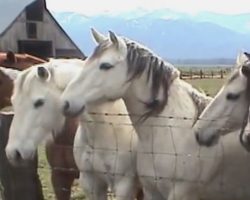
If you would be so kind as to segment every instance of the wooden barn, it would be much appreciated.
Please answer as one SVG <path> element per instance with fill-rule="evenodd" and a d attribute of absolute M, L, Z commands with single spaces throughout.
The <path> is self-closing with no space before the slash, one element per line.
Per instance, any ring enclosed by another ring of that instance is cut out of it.
<path fill-rule="evenodd" d="M 7 0 L 3 1 L 0 1 L 0 7 L 2 8 L 0 14 L 0 51 L 12 51 L 18 53 L 27 53 L 36 56 L 44 58 L 53 57 L 59 58 L 60 57 L 75 57 L 84 59 L 86 57 L 77 46 L 66 33 L 58 23 L 47 8 L 45 0 Z"/>

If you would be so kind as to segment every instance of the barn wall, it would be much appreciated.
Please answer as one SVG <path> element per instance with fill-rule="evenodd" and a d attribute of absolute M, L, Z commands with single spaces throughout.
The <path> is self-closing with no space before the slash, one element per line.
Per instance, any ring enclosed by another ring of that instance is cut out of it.
<path fill-rule="evenodd" d="M 57 49 L 76 49 L 75 47 L 69 39 L 61 30 L 56 23 L 46 11 L 44 14 L 44 26 L 43 24 L 39 24 L 39 28 L 38 30 L 39 36 L 37 37 L 42 38 L 44 39 L 42 40 L 52 40 L 54 45 L 54 48 Z"/>
<path fill-rule="evenodd" d="M 27 38 L 26 27 L 26 17 L 25 12 L 23 12 L 19 15 L 14 23 L 5 33 L 0 40 L 0 50 L 3 51 L 11 50 L 15 52 L 18 52 L 18 46 L 17 41 L 20 40 L 27 40 L 34 41 L 38 40 L 47 41 L 52 41 L 53 55 L 54 56 L 56 56 L 56 49 L 60 50 L 60 51 L 64 49 L 67 50 L 74 50 L 75 53 L 79 54 L 78 50 L 71 41 L 64 33 L 57 24 L 51 16 L 46 10 L 44 13 L 44 20 L 42 21 L 31 21 L 36 23 L 37 25 L 37 37 L 38 38 L 34 39 Z"/>
<path fill-rule="evenodd" d="M 15 52 L 19 51 L 18 50 L 17 44 L 17 40 L 25 39 L 27 38 L 26 33 L 26 24 L 25 26 L 26 18 L 25 14 L 23 11 L 17 18 L 15 22 L 8 30 L 0 39 L 0 50 L 3 51 L 11 50 Z"/>

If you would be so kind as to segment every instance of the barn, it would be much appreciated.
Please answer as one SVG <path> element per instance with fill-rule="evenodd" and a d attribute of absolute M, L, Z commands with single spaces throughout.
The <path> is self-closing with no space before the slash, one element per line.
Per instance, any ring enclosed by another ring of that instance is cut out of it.
<path fill-rule="evenodd" d="M 43 58 L 53 57 L 57 58 L 64 57 L 73 57 L 85 59 L 84 53 L 80 50 L 59 24 L 48 9 L 45 0 L 7 0 L 5 1 L 0 1 L 0 7 L 5 9 L 1 9 L 0 16 L 0 51 L 12 51 L 16 53 L 26 53 Z"/>

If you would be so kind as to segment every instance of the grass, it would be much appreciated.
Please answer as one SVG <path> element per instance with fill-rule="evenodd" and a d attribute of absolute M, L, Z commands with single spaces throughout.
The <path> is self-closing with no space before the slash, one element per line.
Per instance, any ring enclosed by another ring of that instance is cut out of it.
<path fill-rule="evenodd" d="M 39 156 L 39 160 L 38 171 L 43 188 L 43 192 L 45 200 L 55 200 L 56 198 L 53 189 L 52 184 L 50 180 L 50 175 L 51 173 L 49 165 L 47 161 L 45 153 L 45 149 L 44 147 L 40 147 L 38 151 Z M 75 180 L 75 181 L 72 188 L 71 200 L 85 200 L 85 198 L 82 189 L 81 189 L 77 180 Z"/>
<path fill-rule="evenodd" d="M 194 79 L 190 80 L 185 80 L 199 90 L 203 90 L 204 92 L 210 96 L 214 96 L 219 90 L 221 88 L 225 81 L 225 79 Z"/>
<path fill-rule="evenodd" d="M 42 182 L 44 195 L 46 200 L 55 200 L 55 196 L 53 190 L 50 179 L 50 171 L 45 154 L 44 148 L 42 147 L 40 148 L 39 149 L 39 172 L 40 178 Z M 200 89 L 212 96 L 214 96 L 218 91 L 221 87 L 225 81 L 225 79 L 194 79 L 190 80 L 185 80 L 188 82 L 196 88 L 200 90 Z M 80 200 L 85 199 L 82 191 L 80 187 L 79 186 L 77 181 L 76 180 L 72 189 L 72 200 Z"/>

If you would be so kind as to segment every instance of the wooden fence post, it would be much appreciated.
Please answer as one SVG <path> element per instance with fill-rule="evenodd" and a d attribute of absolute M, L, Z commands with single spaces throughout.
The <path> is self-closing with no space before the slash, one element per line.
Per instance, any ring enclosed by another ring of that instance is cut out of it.
<path fill-rule="evenodd" d="M 200 79 L 204 78 L 203 77 L 203 73 L 201 69 L 200 71 Z"/>
<path fill-rule="evenodd" d="M 192 79 L 192 70 L 190 68 L 190 79 Z"/>
<path fill-rule="evenodd" d="M 223 70 L 220 71 L 221 77 L 222 80 L 223 78 Z"/>
<path fill-rule="evenodd" d="M 44 199 L 42 191 L 41 183 L 38 176 L 37 172 L 38 160 L 36 155 L 34 160 L 31 161 L 27 166 L 23 167 L 13 167 L 8 161 L 6 157 L 5 150 L 6 143 L 7 145 L 9 129 L 13 116 L 12 114 L 0 114 L 0 178 L 4 190 L 3 195 L 4 200 L 42 200 Z"/>

